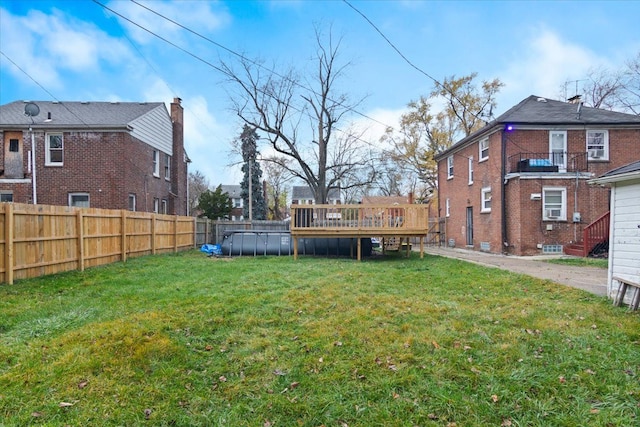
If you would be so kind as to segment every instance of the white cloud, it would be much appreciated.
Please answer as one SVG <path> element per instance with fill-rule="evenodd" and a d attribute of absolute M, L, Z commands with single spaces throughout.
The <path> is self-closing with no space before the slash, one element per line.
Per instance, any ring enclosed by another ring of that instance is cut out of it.
<path fill-rule="evenodd" d="M 127 48 L 119 40 L 108 35 L 94 25 L 71 17 L 55 9 L 49 15 L 39 11 L 31 11 L 25 16 L 14 15 L 4 9 L 0 9 L 0 23 L 3 28 L 1 49 L 34 80 L 50 91 L 62 87 L 62 79 L 60 75 L 63 71 L 82 73 L 99 70 L 101 61 L 118 62 L 126 62 L 129 56 Z M 12 66 L 10 71 L 22 80 L 28 79 L 24 74 Z"/>
<path fill-rule="evenodd" d="M 582 79 L 590 68 L 608 64 L 607 59 L 599 56 L 587 48 L 562 39 L 557 33 L 545 28 L 537 28 L 535 36 L 526 42 L 526 47 L 521 49 L 520 54 L 511 58 L 511 64 L 502 75 L 501 80 L 506 84 L 499 96 L 499 100 L 507 100 L 508 106 L 500 102 L 505 108 L 509 108 L 530 95 L 537 95 L 550 98 L 558 98 L 562 91 L 563 85 L 568 81 Z"/>
<path fill-rule="evenodd" d="M 157 1 L 138 1 L 142 6 L 131 2 L 113 1 L 107 6 L 139 25 L 138 27 L 119 17 L 118 18 L 122 24 L 136 41 L 140 43 L 147 43 L 156 39 L 153 35 L 141 28 L 145 28 L 170 40 L 175 43 L 180 34 L 186 34 L 186 30 L 154 13 L 150 9 L 194 31 L 207 33 L 225 26 L 230 22 L 230 16 L 220 3 L 201 1 L 179 1 L 175 2 Z M 213 10 L 215 6 L 220 6 L 220 10 Z"/>

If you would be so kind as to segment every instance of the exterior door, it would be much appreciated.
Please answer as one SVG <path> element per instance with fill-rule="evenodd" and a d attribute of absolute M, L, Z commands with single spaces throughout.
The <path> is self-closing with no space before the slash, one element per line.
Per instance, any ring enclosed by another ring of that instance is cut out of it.
<path fill-rule="evenodd" d="M 23 143 L 22 132 L 14 132 L 8 131 L 4 133 L 4 178 L 15 179 L 20 179 L 24 178 L 23 161 Z"/>
<path fill-rule="evenodd" d="M 466 236 L 466 245 L 469 246 L 473 246 L 473 208 L 471 207 L 467 207 L 466 214 L 466 227 L 467 231 Z"/>
<path fill-rule="evenodd" d="M 559 172 L 566 172 L 567 166 L 567 131 L 551 131 L 549 135 L 549 146 L 550 160 L 553 165 L 558 166 Z"/>

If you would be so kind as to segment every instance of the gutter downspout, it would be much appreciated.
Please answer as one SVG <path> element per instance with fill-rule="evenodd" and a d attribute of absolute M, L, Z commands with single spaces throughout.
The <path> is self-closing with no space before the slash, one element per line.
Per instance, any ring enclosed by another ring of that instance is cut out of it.
<path fill-rule="evenodd" d="M 507 211 L 506 206 L 506 197 L 505 193 L 506 185 L 505 177 L 506 173 L 506 145 L 507 139 L 506 130 L 503 127 L 501 137 L 501 230 L 502 248 L 501 252 L 504 254 L 508 254 L 507 225 L 506 215 Z"/>
<path fill-rule="evenodd" d="M 33 131 L 31 126 L 29 126 L 29 130 L 31 135 L 31 142 L 32 148 L 31 152 L 32 158 L 32 196 L 33 204 L 36 205 L 37 203 L 37 190 L 36 169 L 36 165 L 37 161 L 35 140 Z"/>

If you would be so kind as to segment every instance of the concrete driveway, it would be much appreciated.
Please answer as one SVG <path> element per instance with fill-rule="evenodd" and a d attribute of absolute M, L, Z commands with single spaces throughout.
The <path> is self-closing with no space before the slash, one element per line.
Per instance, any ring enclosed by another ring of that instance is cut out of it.
<path fill-rule="evenodd" d="M 436 247 L 425 247 L 425 253 L 464 260 L 482 265 L 494 267 L 542 279 L 546 279 L 560 284 L 584 290 L 600 296 L 607 296 L 607 269 L 561 265 L 541 261 L 541 257 L 530 257 L 508 256 L 456 248 Z M 544 258 L 549 259 L 548 255 Z"/>

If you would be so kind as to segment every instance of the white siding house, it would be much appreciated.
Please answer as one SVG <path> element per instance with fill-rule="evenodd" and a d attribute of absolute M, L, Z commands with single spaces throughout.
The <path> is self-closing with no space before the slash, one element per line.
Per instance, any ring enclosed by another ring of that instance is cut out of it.
<path fill-rule="evenodd" d="M 609 255 L 608 278 L 608 297 L 615 298 L 620 284 L 612 278 L 617 277 L 635 282 L 640 284 L 640 160 L 607 172 L 602 176 L 589 182 L 596 184 L 605 184 L 611 186 Z M 627 303 L 633 296 L 634 292 L 627 292 Z"/>

